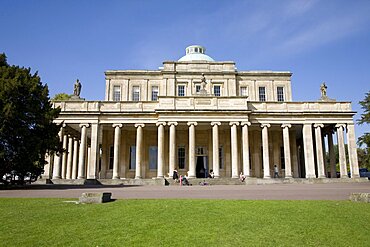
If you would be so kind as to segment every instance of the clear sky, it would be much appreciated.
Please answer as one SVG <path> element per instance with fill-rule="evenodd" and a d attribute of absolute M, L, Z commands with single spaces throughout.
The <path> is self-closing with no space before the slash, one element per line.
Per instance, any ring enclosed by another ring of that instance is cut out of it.
<path fill-rule="evenodd" d="M 0 52 L 5 52 L 9 63 L 32 68 L 39 73 L 43 82 L 48 84 L 51 96 L 61 92 L 72 94 L 74 81 L 79 78 L 83 85 L 81 96 L 89 100 L 103 100 L 105 86 L 104 71 L 111 69 L 158 69 L 163 61 L 177 60 L 185 54 L 185 47 L 192 44 L 199 44 L 206 47 L 206 53 L 216 60 L 234 60 L 239 70 L 287 70 L 293 73 L 292 81 L 293 101 L 314 101 L 320 97 L 320 85 L 324 80 L 328 87 L 327 95 L 339 101 L 352 101 L 354 110 L 362 113 L 358 103 L 370 89 L 370 0 L 354 0 L 350 1 L 330 0 L 274 0 L 252 1 L 212 0 L 208 1 L 176 0 L 141 1 L 55 0 L 0 0 Z M 369 131 L 369 125 L 355 127 L 357 136 Z"/>

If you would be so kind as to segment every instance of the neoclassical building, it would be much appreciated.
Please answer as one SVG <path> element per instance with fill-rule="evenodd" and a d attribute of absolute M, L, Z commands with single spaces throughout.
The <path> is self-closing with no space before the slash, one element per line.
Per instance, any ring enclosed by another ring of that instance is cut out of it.
<path fill-rule="evenodd" d="M 176 168 L 180 174 L 186 174 L 191 178 L 205 178 L 212 169 L 216 178 L 238 178 L 241 172 L 247 177 L 270 179 L 274 174 L 274 165 L 278 167 L 279 177 L 292 178 L 324 178 L 337 176 L 333 139 L 338 143 L 340 176 L 346 179 L 349 169 L 353 178 L 359 177 L 353 117 L 355 113 L 351 107 L 351 103 L 331 100 L 327 97 L 325 83 L 321 87 L 322 98 L 316 101 L 293 102 L 291 88 L 291 71 L 238 71 L 233 61 L 215 61 L 205 53 L 205 47 L 194 45 L 186 48 L 186 54 L 177 61 L 167 61 L 157 70 L 109 70 L 105 72 L 106 84 L 105 101 L 89 101 L 80 99 L 77 95 L 70 100 L 53 102 L 54 106 L 61 108 L 61 115 L 54 121 L 61 125 L 60 138 L 66 151 L 58 156 L 48 157 L 49 163 L 45 168 L 44 178 L 57 179 L 145 179 L 169 177 Z M 331 162 L 326 162 L 325 155 L 328 151 Z M 348 161 L 344 153 L 348 147 Z"/>

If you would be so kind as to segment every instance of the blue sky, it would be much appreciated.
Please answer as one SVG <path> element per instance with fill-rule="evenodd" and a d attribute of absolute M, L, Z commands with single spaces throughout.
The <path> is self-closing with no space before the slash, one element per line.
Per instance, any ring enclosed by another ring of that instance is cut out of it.
<path fill-rule="evenodd" d="M 0 52 L 5 52 L 9 63 L 29 67 L 38 72 L 44 83 L 48 84 L 51 96 L 61 92 L 72 94 L 74 81 L 79 78 L 83 85 L 81 96 L 89 100 L 103 100 L 105 86 L 104 71 L 111 69 L 158 69 L 163 61 L 176 60 L 184 55 L 186 45 L 199 44 L 205 46 L 208 54 L 216 60 L 234 60 L 239 70 L 290 70 L 292 74 L 293 101 L 314 101 L 320 97 L 320 84 L 325 81 L 328 87 L 328 96 L 339 101 L 352 101 L 354 110 L 362 113 L 358 103 L 370 89 L 370 0 L 341 1 L 337 0 L 311 1 L 307 0 L 221 1 L 179 1 L 134 1 L 52 0 L 0 0 L 0 22 L 2 26 L 0 41 Z M 369 129 L 369 125 L 356 126 L 357 137 Z"/>

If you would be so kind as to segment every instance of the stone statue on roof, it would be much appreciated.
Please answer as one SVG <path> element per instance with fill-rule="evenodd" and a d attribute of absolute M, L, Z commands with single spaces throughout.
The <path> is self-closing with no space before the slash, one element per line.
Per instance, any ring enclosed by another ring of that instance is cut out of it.
<path fill-rule="evenodd" d="M 323 98 L 327 97 L 327 87 L 325 83 L 326 82 L 323 82 L 320 87 L 321 95 L 322 99 Z"/>
<path fill-rule="evenodd" d="M 74 91 L 73 93 L 74 95 L 79 97 L 80 95 L 81 90 L 82 86 L 78 78 L 74 85 Z"/>

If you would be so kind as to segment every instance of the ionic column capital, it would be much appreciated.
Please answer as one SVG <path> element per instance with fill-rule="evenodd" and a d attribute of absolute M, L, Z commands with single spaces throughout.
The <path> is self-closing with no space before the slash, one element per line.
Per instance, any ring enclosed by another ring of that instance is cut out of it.
<path fill-rule="evenodd" d="M 119 123 L 116 123 L 112 124 L 112 127 L 114 128 L 119 127 L 117 128 L 122 128 L 123 126 L 123 124 Z"/>
<path fill-rule="evenodd" d="M 178 124 L 178 122 L 168 122 L 167 125 L 169 126 L 174 125 L 172 126 L 177 126 Z"/>
<path fill-rule="evenodd" d="M 265 127 L 269 128 L 272 126 L 270 124 L 266 123 L 262 123 L 261 126 L 261 128 L 265 128 Z"/>
<path fill-rule="evenodd" d="M 158 122 L 157 121 L 156 126 L 161 126 L 159 125 L 165 126 L 166 124 L 166 122 Z"/>
<path fill-rule="evenodd" d="M 342 124 L 337 124 L 336 123 L 335 128 L 339 129 L 340 128 L 344 128 L 342 129 L 346 128 L 346 124 L 340 123 Z"/>
<path fill-rule="evenodd" d="M 280 126 L 283 128 L 291 128 L 291 124 L 285 123 L 284 123 Z"/>
<path fill-rule="evenodd" d="M 235 122 L 230 122 L 229 125 L 231 126 L 236 125 L 234 126 L 238 126 L 241 124 L 239 122 L 233 121 Z"/>
<path fill-rule="evenodd" d="M 211 126 L 213 126 L 217 125 L 217 126 L 221 125 L 221 122 L 211 122 Z"/>
<path fill-rule="evenodd" d="M 199 124 L 196 122 L 188 122 L 187 125 L 190 126 L 192 125 L 197 126 Z"/>
<path fill-rule="evenodd" d="M 323 128 L 324 126 L 325 125 L 320 123 L 316 123 L 312 126 L 315 128 Z"/>
<path fill-rule="evenodd" d="M 145 124 L 144 123 L 138 123 L 134 125 L 136 127 L 134 128 L 143 127 L 141 128 L 145 127 Z"/>
<path fill-rule="evenodd" d="M 90 124 L 86 123 L 81 123 L 83 124 L 79 124 L 80 129 L 81 128 L 84 127 L 89 128 L 90 126 Z"/>
<path fill-rule="evenodd" d="M 246 126 L 244 125 L 248 126 L 251 126 L 251 123 L 248 121 L 243 121 L 242 123 L 241 121 L 241 126 Z"/>

